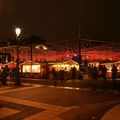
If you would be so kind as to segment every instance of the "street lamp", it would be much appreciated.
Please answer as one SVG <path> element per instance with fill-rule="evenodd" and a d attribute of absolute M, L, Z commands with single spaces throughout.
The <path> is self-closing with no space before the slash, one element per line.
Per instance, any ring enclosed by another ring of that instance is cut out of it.
<path fill-rule="evenodd" d="M 21 29 L 20 28 L 16 28 L 15 31 L 17 39 L 20 35 L 21 31 Z"/>
<path fill-rule="evenodd" d="M 15 86 L 20 86 L 21 85 L 20 80 L 19 66 L 19 43 L 21 30 L 20 28 L 16 28 L 15 30 L 17 43 L 16 51 L 17 55 L 16 64 L 16 72 L 17 72 L 15 80 Z"/>
<path fill-rule="evenodd" d="M 82 61 L 81 48 L 81 40 L 80 36 L 81 38 L 80 33 L 80 27 L 79 25 L 79 30 L 78 43 L 78 49 L 79 61 L 78 60 L 79 66 L 79 79 L 82 79 L 82 74 L 81 67 Z"/>

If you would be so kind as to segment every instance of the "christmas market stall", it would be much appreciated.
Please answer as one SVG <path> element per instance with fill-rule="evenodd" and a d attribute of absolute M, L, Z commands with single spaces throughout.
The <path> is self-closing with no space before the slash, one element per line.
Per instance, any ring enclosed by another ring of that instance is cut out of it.
<path fill-rule="evenodd" d="M 20 63 L 21 69 L 21 77 L 34 78 L 40 78 L 41 72 L 41 65 L 39 63 L 31 61 L 26 61 L 28 62 L 25 62 L 21 64 Z"/>
<path fill-rule="evenodd" d="M 75 71 L 75 78 L 79 77 L 78 76 L 78 73 L 79 67 L 78 63 L 72 60 L 70 60 L 68 61 L 56 63 L 49 63 L 49 67 L 51 71 L 53 68 L 54 68 L 57 73 L 57 79 L 61 79 L 61 71 L 65 72 L 64 73 L 64 79 L 71 79 L 72 77 L 72 69 L 76 70 Z"/>

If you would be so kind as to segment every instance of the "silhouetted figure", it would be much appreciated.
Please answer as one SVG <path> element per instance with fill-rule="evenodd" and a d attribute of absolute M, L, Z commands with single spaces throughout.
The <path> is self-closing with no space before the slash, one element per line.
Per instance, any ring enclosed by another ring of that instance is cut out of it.
<path fill-rule="evenodd" d="M 9 73 L 9 69 L 7 65 L 6 64 L 2 71 L 2 79 L 3 85 L 7 85 L 7 82 L 6 84 L 7 80 L 7 77 Z"/>
<path fill-rule="evenodd" d="M 64 80 L 64 71 L 63 68 L 60 72 L 61 80 L 62 83 Z"/>
<path fill-rule="evenodd" d="M 46 68 L 46 79 L 49 79 L 50 70 L 48 66 Z"/>
<path fill-rule="evenodd" d="M 87 59 L 85 59 L 84 64 L 86 66 L 88 66 L 88 62 Z"/>
<path fill-rule="evenodd" d="M 54 87 L 55 86 L 57 85 L 56 76 L 56 72 L 55 68 L 52 68 L 51 72 L 52 76 L 52 79 L 54 83 Z"/>
<path fill-rule="evenodd" d="M 90 79 L 93 78 L 94 72 L 93 65 L 89 65 L 88 68 L 88 74 Z"/>
<path fill-rule="evenodd" d="M 85 72 L 89 71 L 88 70 L 88 62 L 85 58 L 84 64 L 85 68 Z"/>
<path fill-rule="evenodd" d="M 98 79 L 98 71 L 96 66 L 94 66 L 93 69 L 93 79 L 96 80 Z"/>
<path fill-rule="evenodd" d="M 72 79 L 76 79 L 76 70 L 75 66 L 71 68 L 72 75 Z"/>
<path fill-rule="evenodd" d="M 102 65 L 99 65 L 98 70 L 99 68 L 98 72 L 98 76 L 101 77 L 102 77 Z"/>
<path fill-rule="evenodd" d="M 117 83 L 116 82 L 117 71 L 118 71 L 116 66 L 113 64 L 112 68 L 111 72 L 112 70 L 112 77 L 113 83 Z"/>
<path fill-rule="evenodd" d="M 107 81 L 107 76 L 106 78 L 107 68 L 104 66 L 106 65 L 102 66 L 102 67 L 101 71 L 102 69 L 101 75 L 106 83 Z"/>

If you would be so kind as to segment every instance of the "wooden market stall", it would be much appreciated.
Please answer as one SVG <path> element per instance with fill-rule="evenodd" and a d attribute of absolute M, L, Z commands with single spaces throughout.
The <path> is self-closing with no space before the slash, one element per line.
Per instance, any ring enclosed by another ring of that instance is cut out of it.
<path fill-rule="evenodd" d="M 21 76 L 27 78 L 41 78 L 45 79 L 46 77 L 47 72 L 46 74 L 47 71 L 47 63 L 43 62 L 45 63 L 39 63 L 32 61 L 28 61 L 20 64 L 21 68 Z"/>
<path fill-rule="evenodd" d="M 57 73 L 57 79 L 60 79 L 60 71 L 63 70 L 64 70 L 64 75 L 65 79 L 71 79 L 71 70 L 74 66 L 76 70 L 76 79 L 78 77 L 78 73 L 79 67 L 78 63 L 72 60 L 70 60 L 68 61 L 56 63 L 49 63 L 49 67 L 51 71 L 52 68 L 56 68 L 55 69 Z"/>
<path fill-rule="evenodd" d="M 41 67 L 39 63 L 31 61 L 28 61 L 20 64 L 21 68 L 21 75 L 22 77 L 33 78 L 34 77 L 35 78 L 39 78 L 41 73 Z"/>

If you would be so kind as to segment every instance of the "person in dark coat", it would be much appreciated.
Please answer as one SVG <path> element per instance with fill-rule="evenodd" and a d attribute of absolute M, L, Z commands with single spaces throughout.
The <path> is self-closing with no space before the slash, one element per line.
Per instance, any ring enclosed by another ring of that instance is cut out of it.
<path fill-rule="evenodd" d="M 6 64 L 2 71 L 2 79 L 3 85 L 7 85 L 7 84 L 6 81 L 7 83 L 7 78 L 9 74 L 9 69 L 7 65 Z"/>
<path fill-rule="evenodd" d="M 94 66 L 93 69 L 93 79 L 96 80 L 98 79 L 98 71 L 96 66 Z"/>
<path fill-rule="evenodd" d="M 72 79 L 75 80 L 76 78 L 76 70 L 75 66 L 71 68 L 72 75 Z"/>
<path fill-rule="evenodd" d="M 61 82 L 65 81 L 64 80 L 64 69 L 63 69 L 60 71 L 61 75 L 60 73 L 61 77 Z"/>
<path fill-rule="evenodd" d="M 55 86 L 57 85 L 56 76 L 56 72 L 55 68 L 52 68 L 51 72 L 52 76 L 52 79 L 54 83 L 54 87 Z"/>
<path fill-rule="evenodd" d="M 116 78 L 117 74 L 117 70 L 118 71 L 116 66 L 113 64 L 112 68 L 111 72 L 112 70 L 112 79 L 115 84 L 116 82 L 116 80 L 117 76 Z"/>
<path fill-rule="evenodd" d="M 103 78 L 106 83 L 107 81 L 107 77 L 106 76 L 107 72 L 107 68 L 104 66 L 106 65 L 102 66 L 102 70 L 101 68 L 102 72 L 101 75 Z"/>

